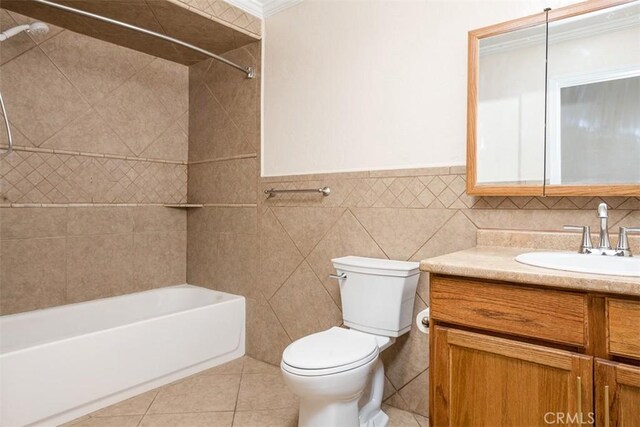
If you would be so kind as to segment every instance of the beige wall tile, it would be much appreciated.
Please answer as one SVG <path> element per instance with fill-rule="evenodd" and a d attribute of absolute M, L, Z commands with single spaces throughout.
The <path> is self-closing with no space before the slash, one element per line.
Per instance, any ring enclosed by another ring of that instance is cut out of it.
<path fill-rule="evenodd" d="M 41 237 L 60 237 L 66 235 L 67 221 L 67 208 L 61 208 L 49 209 L 47 208 L 0 208 L 0 239 L 36 238 Z"/>
<path fill-rule="evenodd" d="M 11 121 L 29 140 L 38 145 L 68 124 L 75 118 L 85 112 L 89 106 L 75 89 L 39 48 L 34 48 L 3 65 L 0 69 L 2 76 L 0 83 L 7 108 L 11 111 Z"/>
<path fill-rule="evenodd" d="M 134 229 L 133 210 L 139 208 L 119 207 L 75 207 L 67 209 L 68 220 L 67 227 L 67 233 L 71 236 L 86 235 L 109 234 L 123 234 L 132 233 Z"/>
<path fill-rule="evenodd" d="M 248 355 L 275 365 L 279 365 L 284 350 L 292 341 L 285 331 L 280 322 L 269 305 L 265 301 L 261 302 L 251 298 L 246 298 L 246 337 L 246 351 Z"/>
<path fill-rule="evenodd" d="M 53 149 L 110 154 L 115 155 L 134 156 L 134 154 L 120 139 L 94 109 L 89 109 L 86 113 L 77 118 L 57 133 L 43 143 L 40 147 Z"/>
<path fill-rule="evenodd" d="M 381 354 L 382 359 L 385 364 L 385 373 L 395 388 L 399 390 L 428 367 L 429 357 L 429 341 L 428 336 L 417 330 L 415 324 L 413 324 L 410 332 L 398 338 L 395 343 Z M 419 311 L 424 310 L 426 306 L 420 298 L 416 298 L 414 304 L 413 319 Z"/>
<path fill-rule="evenodd" d="M 133 280 L 133 234 L 113 234 L 109 235 L 102 235 L 71 237 L 67 239 L 68 252 L 67 259 L 67 294 L 68 302 L 77 302 L 123 294 L 135 291 L 135 284 Z"/>
<path fill-rule="evenodd" d="M 419 375 L 399 391 L 400 394 L 408 404 L 411 411 L 426 417 L 429 415 L 429 371 L 425 370 Z"/>
<path fill-rule="evenodd" d="M 344 208 L 309 208 L 301 207 L 281 208 L 275 207 L 271 209 L 303 255 L 307 256 L 335 222 L 341 217 L 344 212 Z"/>
<path fill-rule="evenodd" d="M 189 165 L 188 188 L 189 203 L 256 203 L 257 197 L 257 186 L 258 164 L 255 158 L 215 162 Z"/>
<path fill-rule="evenodd" d="M 180 209 L 154 206 L 142 206 L 133 208 L 134 231 L 138 233 L 145 232 L 158 232 L 183 231 L 187 231 L 187 214 L 184 209 Z"/>
<path fill-rule="evenodd" d="M 188 210 L 188 222 L 189 230 L 200 231 L 223 232 L 253 234 L 258 234 L 257 223 L 257 208 L 249 207 L 245 208 L 237 207 L 203 207 L 205 208 L 193 209 Z"/>
<path fill-rule="evenodd" d="M 161 159 L 177 161 L 187 161 L 188 155 L 188 136 L 177 121 L 154 141 L 141 153 L 141 157 L 156 159 Z"/>
<path fill-rule="evenodd" d="M 12 37 L 11 43 L 3 43 L 2 49 L 0 49 L 0 65 L 5 63 L 35 46 L 35 42 L 31 39 L 27 33 L 23 32 Z M 3 32 L 12 27 L 18 25 L 9 12 L 3 9 L 0 9 L 0 32 Z"/>
<path fill-rule="evenodd" d="M 325 287 L 330 293 L 335 302 L 340 305 L 340 296 L 338 286 L 335 280 L 329 278 L 329 275 L 336 272 L 330 260 L 337 257 L 352 255 L 380 258 L 386 258 L 385 254 L 371 237 L 350 211 L 346 211 L 306 259 L 317 276 L 322 280 Z"/>
<path fill-rule="evenodd" d="M 217 277 L 216 266 L 217 268 L 219 234 L 210 232 L 200 232 L 189 229 L 187 240 L 187 281 L 189 284 L 206 287 L 212 289 L 216 289 L 218 284 L 216 282 Z"/>
<path fill-rule="evenodd" d="M 176 231 L 174 232 L 140 233 L 133 234 L 133 276 L 132 289 L 141 290 L 186 283 L 186 269 L 187 231 Z"/>
<path fill-rule="evenodd" d="M 152 61 L 154 57 L 129 49 L 125 48 L 90 37 L 69 31 L 65 31 L 50 39 L 41 45 L 44 52 L 75 86 L 90 105 L 94 105 L 100 100 L 116 89 L 134 74 Z"/>
<path fill-rule="evenodd" d="M 342 315 L 335 303 L 323 287 L 313 271 L 305 261 L 298 268 L 271 299 L 270 303 L 275 313 L 290 337 L 295 340 L 312 333 L 321 331 L 333 326 L 339 326 L 342 322 Z"/>
<path fill-rule="evenodd" d="M 412 256 L 412 260 L 418 261 L 428 258 L 473 247 L 476 245 L 476 238 L 477 228 L 462 212 L 458 211 Z"/>
<path fill-rule="evenodd" d="M 2 291 L 0 297 L 0 311 L 3 315 L 65 304 L 65 269 L 66 247 L 64 236 L 55 238 L 35 239 L 3 240 L 0 242 L 2 266 L 0 270 L 0 281 L 2 285 Z"/>
<path fill-rule="evenodd" d="M 450 218 L 454 215 L 455 211 L 442 209 L 412 209 L 356 208 L 352 210 L 356 218 L 365 228 L 384 251 L 389 258 L 399 260 L 407 260 Z"/>

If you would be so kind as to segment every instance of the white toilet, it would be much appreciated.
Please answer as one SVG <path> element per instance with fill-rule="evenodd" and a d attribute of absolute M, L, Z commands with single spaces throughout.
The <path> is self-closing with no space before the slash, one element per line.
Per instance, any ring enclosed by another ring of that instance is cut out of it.
<path fill-rule="evenodd" d="M 390 418 L 381 410 L 384 383 L 384 368 L 378 354 L 391 345 L 397 337 L 411 330 L 413 304 L 419 276 L 419 263 L 349 256 L 331 260 L 337 272 L 341 294 L 344 325 L 350 329 L 336 327 L 301 338 L 289 345 L 283 352 L 281 367 L 286 384 L 300 398 L 299 427 L 387 427 Z"/>

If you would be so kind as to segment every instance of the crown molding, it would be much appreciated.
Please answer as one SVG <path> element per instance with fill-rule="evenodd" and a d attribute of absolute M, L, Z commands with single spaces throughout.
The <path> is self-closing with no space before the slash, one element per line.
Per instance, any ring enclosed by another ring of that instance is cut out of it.
<path fill-rule="evenodd" d="M 301 2 L 303 0 L 223 0 L 230 4 L 241 9 L 250 14 L 262 19 L 269 17 Z"/>

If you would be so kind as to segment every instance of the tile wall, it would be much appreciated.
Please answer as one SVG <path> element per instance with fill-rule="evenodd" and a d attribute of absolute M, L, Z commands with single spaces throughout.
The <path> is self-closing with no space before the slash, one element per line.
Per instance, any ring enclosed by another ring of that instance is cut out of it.
<path fill-rule="evenodd" d="M 164 203 L 186 202 L 188 136 L 188 67 L 50 25 L 50 32 L 42 37 L 22 33 L 2 43 L 0 54 L 0 85 L 6 104 L 16 147 L 14 152 L 0 160 L 0 277 L 0 314 L 7 314 L 186 282 L 186 215 L 185 211 L 159 206 Z M 0 8 L 1 30 L 33 20 Z M 7 146 L 6 132 L 3 126 L 0 130 L 0 145 Z"/>

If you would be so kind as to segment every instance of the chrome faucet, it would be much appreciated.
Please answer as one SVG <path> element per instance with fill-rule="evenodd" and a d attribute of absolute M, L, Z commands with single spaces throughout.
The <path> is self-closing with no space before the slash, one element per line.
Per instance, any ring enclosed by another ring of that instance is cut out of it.
<path fill-rule="evenodd" d="M 601 251 L 611 250 L 611 247 L 608 230 L 608 208 L 607 204 L 603 202 L 599 204 L 597 211 L 598 216 L 600 224 L 600 240 L 598 249 L 603 250 Z"/>
<path fill-rule="evenodd" d="M 620 227 L 618 242 L 616 249 L 612 249 L 609 236 L 608 227 L 608 207 L 606 203 L 600 203 L 597 210 L 597 215 L 599 219 L 600 231 L 599 246 L 594 249 L 591 242 L 590 227 L 588 226 L 565 225 L 564 230 L 578 230 L 582 231 L 582 243 L 578 252 L 584 254 L 619 256 L 632 256 L 628 241 L 628 233 L 640 233 L 640 227 Z"/>

